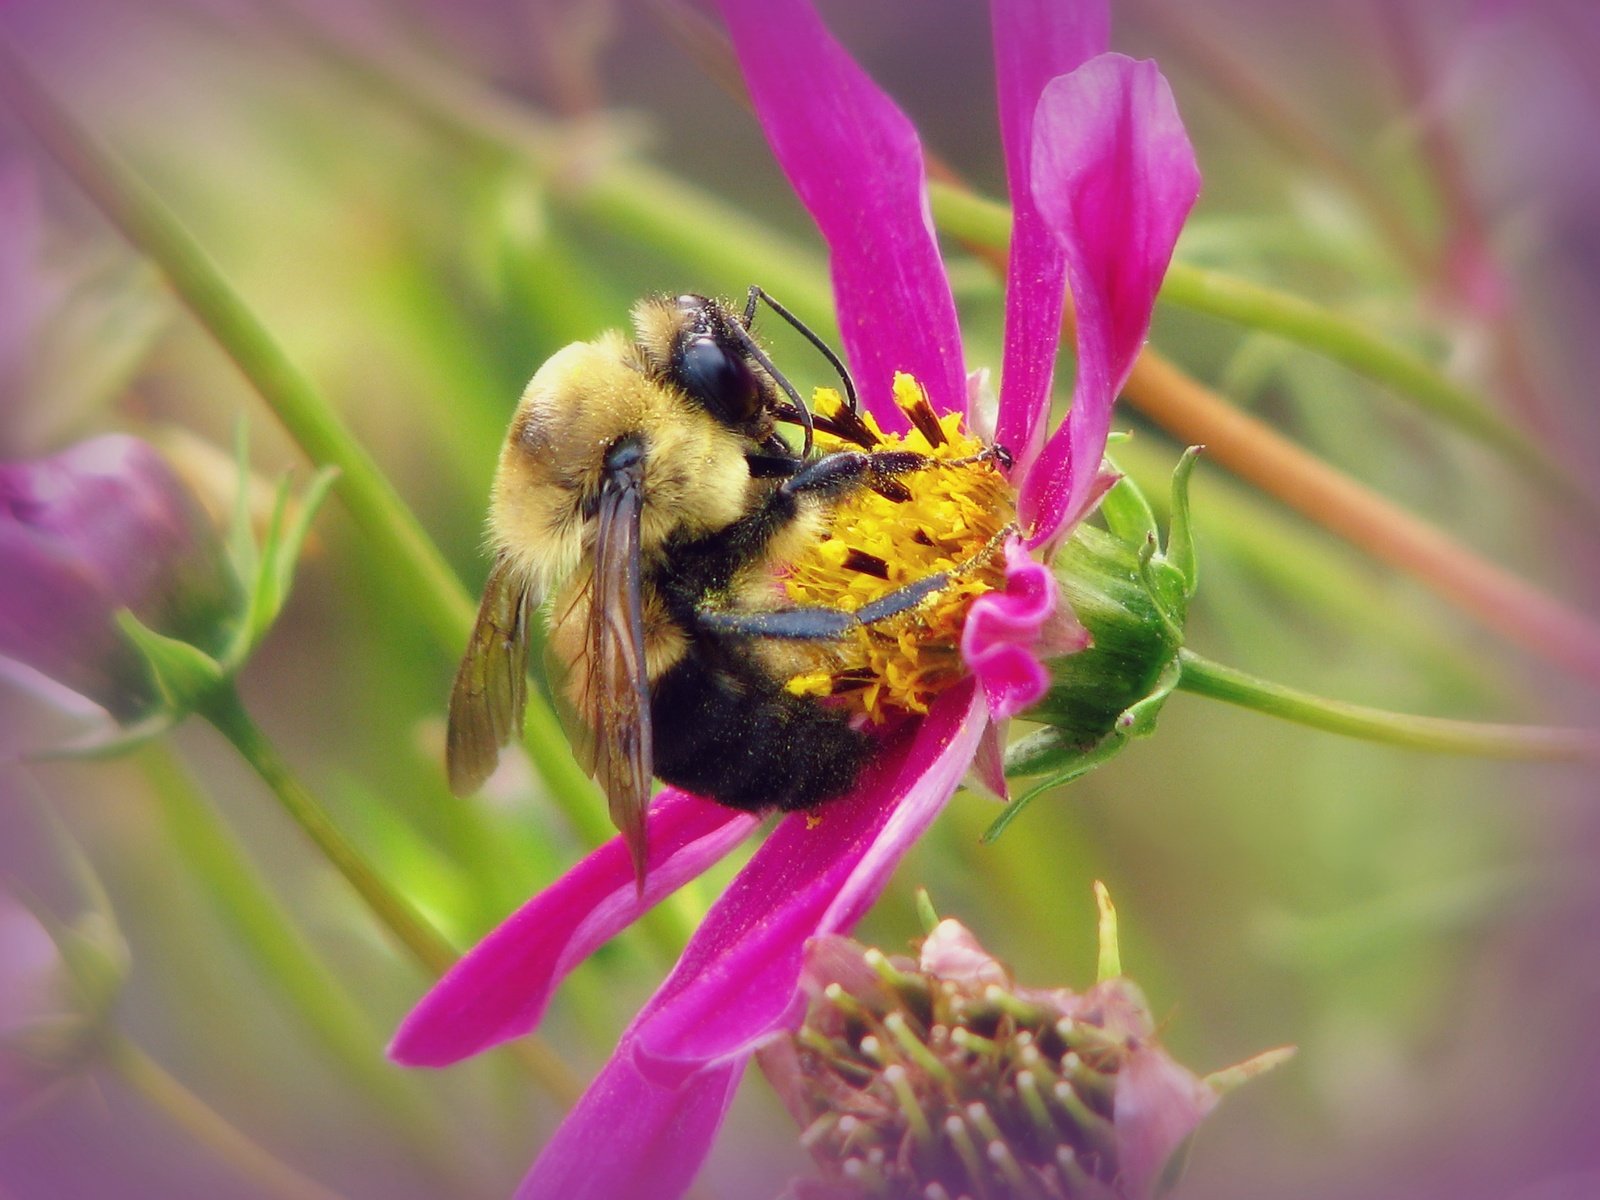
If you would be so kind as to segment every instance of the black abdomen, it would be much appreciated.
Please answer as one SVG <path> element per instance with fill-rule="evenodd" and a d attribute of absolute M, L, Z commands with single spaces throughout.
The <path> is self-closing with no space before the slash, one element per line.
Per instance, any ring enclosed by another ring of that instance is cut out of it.
<path fill-rule="evenodd" d="M 665 782 L 730 807 L 748 811 L 807 809 L 844 793 L 854 784 L 871 746 L 868 736 L 850 727 L 845 718 L 812 699 L 791 694 L 760 670 L 715 666 L 692 654 L 656 680 L 651 693 L 655 774 Z"/>

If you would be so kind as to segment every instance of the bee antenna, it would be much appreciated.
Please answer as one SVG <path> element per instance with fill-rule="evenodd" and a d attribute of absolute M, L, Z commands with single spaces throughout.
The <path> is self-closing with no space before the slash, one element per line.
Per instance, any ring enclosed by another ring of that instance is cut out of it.
<path fill-rule="evenodd" d="M 858 396 L 851 376 L 845 364 L 828 344 L 789 310 L 758 285 L 752 284 L 749 291 L 742 322 L 748 330 L 754 319 L 757 302 L 762 301 L 811 343 L 835 369 L 842 382 L 847 404 L 852 412 L 859 411 Z"/>
<path fill-rule="evenodd" d="M 745 326 L 733 324 L 732 331 L 745 350 L 779 386 L 790 399 L 800 418 L 799 422 L 804 428 L 803 456 L 809 455 L 813 447 L 814 429 L 811 412 L 795 388 L 778 370 L 771 360 L 757 344 Z"/>

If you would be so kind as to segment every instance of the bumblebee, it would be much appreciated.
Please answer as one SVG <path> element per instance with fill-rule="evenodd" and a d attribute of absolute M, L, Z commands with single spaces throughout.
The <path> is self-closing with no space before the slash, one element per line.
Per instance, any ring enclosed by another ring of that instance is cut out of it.
<path fill-rule="evenodd" d="M 801 643 L 825 642 L 910 609 L 946 581 L 937 575 L 905 586 L 855 612 L 785 606 L 778 581 L 783 564 L 806 539 L 818 537 L 830 504 L 855 489 L 872 486 L 892 498 L 906 490 L 896 477 L 928 465 L 916 452 L 872 450 L 876 440 L 858 416 L 849 372 L 827 345 L 757 286 L 741 312 L 701 295 L 645 298 L 633 309 L 633 339 L 615 331 L 560 350 L 533 376 L 512 418 L 493 485 L 489 527 L 494 558 L 471 639 L 456 675 L 449 707 L 447 763 L 451 789 L 460 796 L 476 790 L 494 768 L 500 747 L 520 733 L 527 697 L 526 667 L 537 611 L 547 604 L 552 684 L 580 759 L 600 783 L 642 883 L 646 857 L 645 815 L 653 777 L 734 808 L 751 811 L 808 809 L 850 789 L 869 753 L 869 738 L 825 702 L 787 691 L 785 666 Z M 814 416 L 751 334 L 760 301 L 801 331 L 839 373 L 848 403 L 828 423 Z M 814 454 L 811 434 L 819 424 L 863 449 Z M 804 430 L 799 453 L 776 431 L 781 423 Z"/>

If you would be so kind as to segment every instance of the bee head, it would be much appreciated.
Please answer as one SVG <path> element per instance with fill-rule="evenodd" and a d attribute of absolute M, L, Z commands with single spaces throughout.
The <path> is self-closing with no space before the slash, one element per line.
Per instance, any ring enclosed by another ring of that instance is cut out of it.
<path fill-rule="evenodd" d="M 771 433 L 777 399 L 772 382 L 755 363 L 751 336 L 736 316 L 724 304 L 702 295 L 686 294 L 671 298 L 655 298 L 641 302 L 633 311 L 637 340 L 653 376 L 675 387 L 722 424 L 759 442 Z"/>

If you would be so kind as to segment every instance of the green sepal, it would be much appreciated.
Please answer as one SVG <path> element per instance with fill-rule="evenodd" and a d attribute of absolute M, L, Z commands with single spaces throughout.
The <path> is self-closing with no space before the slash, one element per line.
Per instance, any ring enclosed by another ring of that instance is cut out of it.
<path fill-rule="evenodd" d="M 326 467 L 316 473 L 302 495 L 293 520 L 288 518 L 290 488 L 287 476 L 279 482 L 267 531 L 259 550 L 254 556 L 254 577 L 244 577 L 248 598 L 247 608 L 234 644 L 226 656 L 228 666 L 237 670 L 278 618 L 291 590 L 295 570 L 313 520 L 339 473 L 336 468 Z"/>
<path fill-rule="evenodd" d="M 1171 518 L 1165 553 L 1166 560 L 1179 571 L 1184 578 L 1186 599 L 1192 599 L 1198 588 L 1198 563 L 1193 539 L 1188 488 L 1193 469 L 1204 447 L 1190 446 L 1183 453 L 1173 475 L 1170 494 Z"/>
<path fill-rule="evenodd" d="M 1176 686 L 1182 671 L 1175 654 L 1146 694 L 1118 715 L 1108 731 L 1087 747 L 1062 728 L 1048 726 L 1014 743 L 1006 753 L 1006 775 L 1043 776 L 1018 795 L 989 826 L 980 839 L 986 844 L 999 836 L 1030 802 L 1043 793 L 1084 776 L 1119 754 L 1129 742 L 1153 733 L 1160 709 Z"/>
<path fill-rule="evenodd" d="M 251 522 L 250 503 L 250 468 L 248 423 L 242 419 L 236 425 L 234 441 L 235 476 L 238 482 L 225 540 L 228 555 L 236 578 L 242 582 L 254 579 L 258 572 L 259 554 Z"/>
<path fill-rule="evenodd" d="M 1102 499 L 1099 510 L 1099 514 L 1113 538 L 1136 546 L 1160 534 L 1154 511 L 1142 491 L 1125 476 L 1119 474 L 1119 478 Z"/>
<path fill-rule="evenodd" d="M 127 609 L 116 614 L 117 624 L 143 658 L 158 691 L 161 709 L 176 715 L 190 712 L 228 677 L 223 665 L 200 649 L 186 642 L 160 634 L 146 626 Z"/>
<path fill-rule="evenodd" d="M 1007 748 L 1006 775 L 1036 777 L 986 830 L 984 841 L 993 840 L 1041 793 L 1077 779 L 1117 755 L 1131 741 L 1153 732 L 1160 710 L 1181 676 L 1179 660 L 1188 608 L 1198 578 L 1190 521 L 1187 490 L 1197 451 L 1192 447 L 1173 472 L 1172 520 L 1163 550 L 1152 508 L 1132 480 L 1124 476 L 1109 490 L 1099 509 L 1107 529 L 1081 524 L 1062 548 L 1054 564 L 1064 601 L 1092 637 L 1088 648 L 1050 662 L 1052 684 L 1043 699 L 1022 717 L 1045 726 Z"/>
<path fill-rule="evenodd" d="M 120 725 L 108 720 L 103 727 L 90 732 L 87 736 L 29 752 L 28 759 L 35 761 L 99 761 L 121 757 L 164 735 L 174 727 L 181 714 L 174 714 L 163 706 L 133 722 Z"/>
<path fill-rule="evenodd" d="M 294 572 L 312 522 L 339 473 L 336 467 L 324 467 L 315 474 L 302 497 L 293 519 L 289 520 L 290 482 L 286 475 L 279 481 L 265 535 L 258 545 L 253 529 L 249 503 L 250 460 L 247 426 L 241 421 L 235 436 L 236 473 L 240 482 L 226 538 L 230 560 L 246 600 L 234 634 L 220 660 L 231 675 L 239 670 L 279 616 L 291 589 Z"/>

